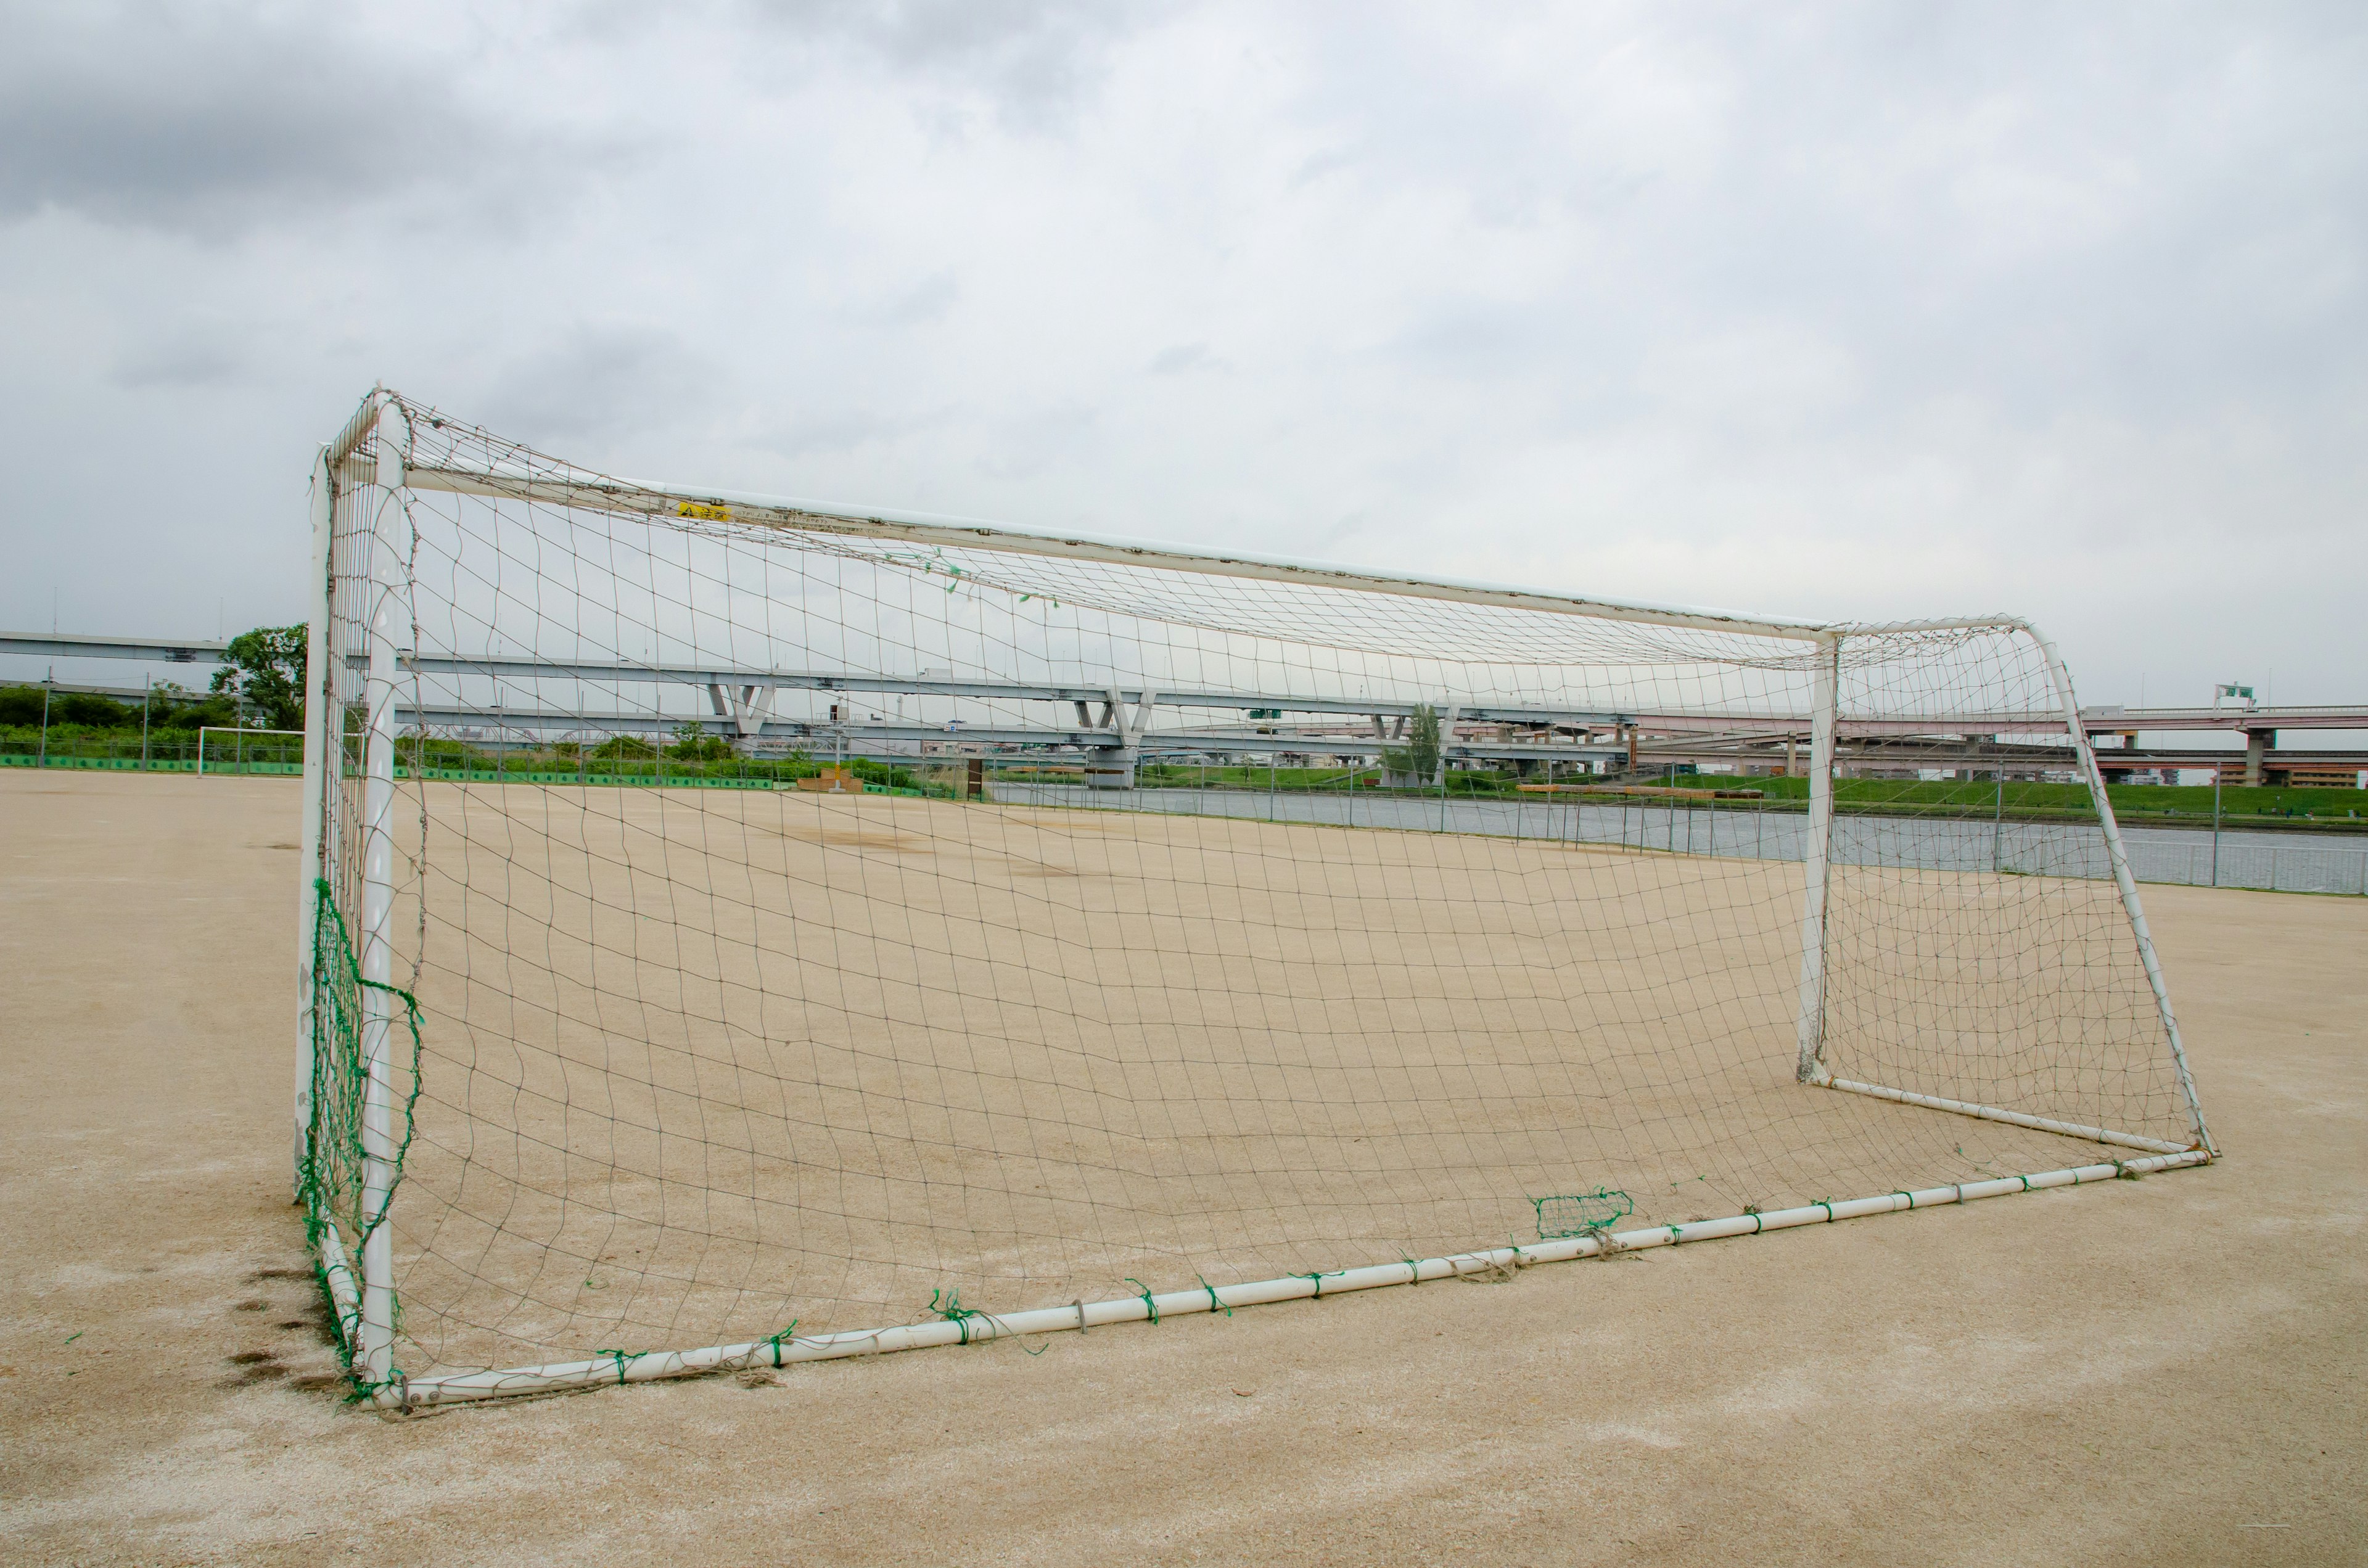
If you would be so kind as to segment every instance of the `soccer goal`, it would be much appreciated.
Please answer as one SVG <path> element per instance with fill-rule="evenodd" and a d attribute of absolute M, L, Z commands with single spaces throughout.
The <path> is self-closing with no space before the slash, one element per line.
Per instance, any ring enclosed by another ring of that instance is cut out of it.
<path fill-rule="evenodd" d="M 238 775 L 259 768 L 274 771 L 289 771 L 299 758 L 305 742 L 305 732 L 220 726 L 201 726 L 198 731 L 197 772 Z"/>
<path fill-rule="evenodd" d="M 2214 1158 L 2161 973 L 2066 669 L 2033 628 L 2004 616 L 1841 626 L 1630 604 L 624 480 L 556 460 L 381 390 L 318 457 L 295 1133 L 299 1196 L 357 1388 L 382 1404 L 420 1404 L 1165 1319 L 2139 1175 Z M 2007 806 L 2053 778 L 2048 811 Z"/>

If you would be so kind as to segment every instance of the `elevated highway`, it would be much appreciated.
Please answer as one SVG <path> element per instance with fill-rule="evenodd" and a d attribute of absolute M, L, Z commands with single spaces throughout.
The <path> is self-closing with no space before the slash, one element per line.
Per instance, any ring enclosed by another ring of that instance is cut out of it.
<path fill-rule="evenodd" d="M 820 743 L 907 756 L 920 749 L 1059 748 L 1107 755 L 1373 756 L 1402 739 L 1417 700 L 1328 694 L 953 678 L 951 675 L 761 669 L 728 665 L 406 654 L 401 664 L 434 688 L 404 720 L 431 729 L 530 735 L 668 733 L 688 725 L 748 742 Z M 1685 763 L 1793 771 L 1803 766 L 1811 721 L 1802 712 L 1668 710 L 1440 698 L 1443 750 L 1451 759 L 1636 771 Z M 2079 719 L 2108 774 L 2169 768 L 2237 772 L 2249 784 L 2368 767 L 2368 751 L 2277 748 L 2280 730 L 2324 733 L 2368 729 L 2368 703 L 2245 708 L 2083 708 Z M 1964 710 L 1844 717 L 1838 728 L 1838 760 L 1845 769 L 2042 772 L 2069 767 L 2072 759 L 2060 717 Z M 228 644 L 211 639 L 0 631 L 0 653 L 53 659 L 108 658 L 177 665 L 222 662 Z M 974 716 L 936 724 L 857 718 L 850 704 L 803 720 L 778 711 L 781 693 L 935 699 L 971 706 Z M 2143 735 L 2241 735 L 2244 751 L 2137 744 Z M 689 712 L 655 695 L 646 703 L 623 699 L 626 687 L 702 692 L 708 712 Z M 1159 710 L 1240 712 L 1245 722 L 1154 726 Z M 1065 708 L 1075 723 L 1011 722 L 1012 708 Z M 600 711 L 580 702 L 586 687 L 603 688 Z M 132 699 L 136 690 L 83 687 Z"/>

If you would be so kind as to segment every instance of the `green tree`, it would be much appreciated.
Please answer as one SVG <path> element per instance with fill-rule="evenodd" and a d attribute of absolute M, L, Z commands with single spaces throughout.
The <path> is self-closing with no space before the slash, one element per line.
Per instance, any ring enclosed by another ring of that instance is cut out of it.
<path fill-rule="evenodd" d="M 192 730 L 203 727 L 229 727 L 238 723 L 239 716 L 233 699 L 226 694 L 199 698 L 188 698 L 167 703 L 160 701 L 153 718 L 154 722 L 176 730 Z"/>
<path fill-rule="evenodd" d="M 1409 718 L 1405 748 L 1385 748 L 1382 756 L 1385 768 L 1393 774 L 1411 776 L 1417 785 L 1427 786 L 1437 775 L 1441 755 L 1441 728 L 1439 712 L 1428 704 L 1417 706 Z"/>
<path fill-rule="evenodd" d="M 80 725 L 94 728 L 119 728 L 138 723 L 136 710 L 130 711 L 112 700 L 93 693 L 56 693 L 51 711 L 51 723 Z"/>
<path fill-rule="evenodd" d="M 0 724 L 32 726 L 43 722 L 44 693 L 40 686 L 20 685 L 0 688 Z"/>
<path fill-rule="evenodd" d="M 665 748 L 667 756 L 680 760 L 707 762 L 727 760 L 734 755 L 729 743 L 721 736 L 709 733 L 699 724 L 684 723 L 675 728 L 675 742 Z"/>
<path fill-rule="evenodd" d="M 226 648 L 223 666 L 212 677 L 211 691 L 236 694 L 261 712 L 268 728 L 294 731 L 303 729 L 309 627 L 300 622 L 292 626 L 255 629 L 231 640 Z"/>
<path fill-rule="evenodd" d="M 96 694 L 52 690 L 46 692 L 41 685 L 21 685 L 0 688 L 0 724 L 35 726 L 46 722 L 52 726 L 77 726 L 99 729 L 114 729 L 139 724 L 139 711 Z"/>

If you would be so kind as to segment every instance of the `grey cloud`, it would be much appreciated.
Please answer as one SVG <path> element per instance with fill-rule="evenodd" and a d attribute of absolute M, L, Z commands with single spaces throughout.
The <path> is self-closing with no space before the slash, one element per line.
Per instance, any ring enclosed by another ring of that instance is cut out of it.
<path fill-rule="evenodd" d="M 1496 380 L 1536 372 L 1568 358 L 1573 329 L 1580 324 L 1568 301 L 1545 298 L 1531 301 L 1441 300 L 1432 303 L 1377 351 L 1400 368 L 1417 373 L 1459 379 Z"/>
<path fill-rule="evenodd" d="M 1317 153 L 1304 160 L 1292 174 L 1288 182 L 1289 188 L 1297 191 L 1319 181 L 1327 176 L 1354 166 L 1360 159 L 1362 153 L 1346 149 L 1336 149 Z"/>
<path fill-rule="evenodd" d="M 1410 369 L 1486 380 L 1537 369 L 1548 354 L 1572 366 L 1638 368 L 1655 349 L 1752 321 L 1783 320 L 1860 358 L 1872 382 L 1860 418 L 1875 429 L 1925 398 L 1973 395 L 2030 430 L 2086 406 L 2184 418 L 2226 403 L 2230 386 L 2325 398 L 2358 382 L 2356 347 L 2367 332 L 2368 97 L 2340 85 L 2367 63 L 2355 9 L 2288 6 L 2246 16 L 2197 6 L 2150 12 L 1935 7 L 1812 12 L 1634 13 L 1604 29 L 1622 36 L 1575 74 L 1564 100 L 1524 90 L 1475 95 L 1474 83 L 1400 56 L 1323 74 L 1303 109 L 1325 142 L 1360 149 L 1353 164 L 1326 166 L 1379 201 L 1415 188 L 1451 193 L 1474 225 L 1545 226 L 1529 259 L 1560 255 L 1560 275 L 1531 265 L 1510 303 L 1415 302 L 1390 344 Z"/>
<path fill-rule="evenodd" d="M 250 349 L 239 330 L 224 326 L 184 328 L 156 340 L 137 342 L 116 358 L 109 379 L 124 390 L 186 389 L 222 383 L 239 374 L 249 364 Z"/>
<path fill-rule="evenodd" d="M 503 120 L 465 99 L 451 70 L 343 29 L 333 8 L 285 16 L 134 3 L 83 6 L 11 17 L 0 81 L 0 221 L 55 209 L 112 224 L 222 239 L 267 222 L 323 215 L 424 184 L 470 185 L 491 168 L 532 163 L 556 171 L 588 150 L 552 133 Z"/>
<path fill-rule="evenodd" d="M 537 444 L 593 437 L 613 439 L 703 415 L 717 400 L 714 369 L 666 329 L 643 324 L 609 323 L 580 324 L 509 360 L 480 394 L 489 425 Z"/>
<path fill-rule="evenodd" d="M 959 281 L 951 271 L 939 271 L 890 300 L 881 316 L 893 325 L 916 325 L 942 320 L 950 313 L 962 294 Z"/>
<path fill-rule="evenodd" d="M 951 415 L 948 410 L 923 411 L 905 415 L 885 415 L 864 409 L 837 408 L 792 415 L 779 434 L 760 442 L 764 448 L 781 456 L 794 459 L 848 454 L 870 447 L 894 442 L 920 431 L 943 425 Z"/>
<path fill-rule="evenodd" d="M 990 449 L 973 461 L 977 473 L 1000 482 L 1027 481 L 1061 466 L 1066 458 L 1073 466 L 1104 416 L 1102 407 L 1076 400 L 999 420 L 993 430 Z"/>
<path fill-rule="evenodd" d="M 1207 344 L 1201 342 L 1171 346 L 1156 354 L 1148 365 L 1149 373 L 1157 376 L 1173 376 L 1195 369 L 1209 367 L 1213 364 Z"/>
<path fill-rule="evenodd" d="M 780 29 L 818 41 L 852 43 L 897 72 L 958 83 L 985 94 L 996 104 L 999 118 L 1011 124 L 1042 130 L 1062 123 L 1076 99 L 1099 79 L 1107 53 L 1120 41 L 1178 8 L 1165 0 L 752 0 L 751 11 Z"/>
<path fill-rule="evenodd" d="M 1517 3 L 1472 17 L 1437 6 L 1164 7 L 937 1 L 515 7 L 489 25 L 455 0 L 378 11 L 200 9 L 190 5 L 12 11 L 0 45 L 0 249 L 16 353 L 0 357 L 0 404 L 32 460 L 0 472 L 0 512 L 25 585 L 80 570 L 41 525 L 100 480 L 116 488 L 152 581 L 110 578 L 125 624 L 169 624 L 191 594 L 299 592 L 302 562 L 253 499 L 301 480 L 315 441 L 378 375 L 508 434 L 630 472 L 1812 614 L 2006 605 L 2052 620 L 2110 700 L 2117 672 L 2206 624 L 2215 670 L 2237 670 L 2240 633 L 2301 665 L 2359 665 L 2359 625 L 2264 584 L 2306 555 L 2319 582 L 2360 579 L 2368 444 L 2368 27 L 2355 0 L 2234 8 L 2166 0 L 1794 7 Z M 127 461 L 126 388 L 144 435 Z"/>

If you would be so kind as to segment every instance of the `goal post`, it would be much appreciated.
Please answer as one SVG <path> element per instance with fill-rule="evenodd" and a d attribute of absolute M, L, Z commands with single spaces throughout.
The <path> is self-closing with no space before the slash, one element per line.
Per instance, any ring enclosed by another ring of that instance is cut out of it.
<path fill-rule="evenodd" d="M 305 1203 L 313 1115 L 315 956 L 318 949 L 321 904 L 314 884 L 322 878 L 324 783 L 342 710 L 330 671 L 331 598 L 330 553 L 336 486 L 330 449 L 324 445 L 316 458 L 308 494 L 311 569 L 306 579 L 308 636 L 303 684 L 306 726 L 303 733 L 298 901 L 300 910 L 297 946 L 297 1028 L 293 1100 L 293 1155 L 290 1173 L 298 1203 Z"/>
<path fill-rule="evenodd" d="M 318 455 L 297 1087 L 298 1191 L 348 1368 L 367 1398 L 412 1405 L 1083 1328 L 1736 1235 L 2200 1165 L 2215 1157 L 2116 824 L 2060 656 L 2015 618 L 1844 625 L 1653 606 L 627 480 L 564 463 L 381 390 Z"/>
<path fill-rule="evenodd" d="M 1803 855 L 1804 890 L 1801 944 L 1801 981 L 1796 1028 L 1798 1052 L 1797 1077 L 1804 1085 L 1830 1082 L 1822 1062 L 1826 1017 L 1827 905 L 1830 864 L 1835 756 L 1838 719 L 1839 638 L 1831 638 L 1819 643 L 1810 689 L 1811 757 L 1807 793 L 1807 824 Z"/>

